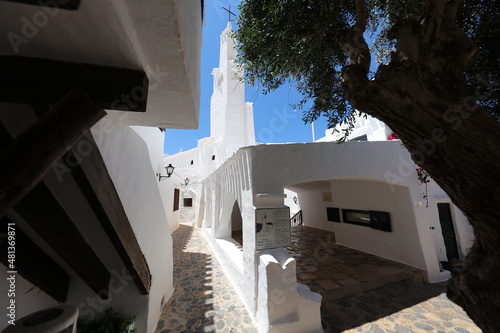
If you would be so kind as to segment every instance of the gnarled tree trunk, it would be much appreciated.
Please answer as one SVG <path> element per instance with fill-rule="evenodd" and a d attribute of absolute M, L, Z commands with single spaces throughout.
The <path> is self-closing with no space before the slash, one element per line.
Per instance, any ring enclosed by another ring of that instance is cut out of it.
<path fill-rule="evenodd" d="M 478 326 L 485 332 L 500 332 L 500 230 L 500 140 L 500 123 L 476 103 L 476 97 L 465 97 L 461 84 L 467 63 L 475 51 L 474 45 L 454 23 L 456 9 L 460 1 L 433 0 L 426 2 L 423 19 L 419 22 L 399 22 L 396 30 L 398 43 L 389 65 L 380 66 L 374 80 L 368 80 L 366 63 L 353 61 L 344 70 L 343 74 L 345 94 L 354 107 L 383 121 L 396 132 L 410 152 L 414 161 L 426 170 L 439 185 L 448 193 L 454 204 L 460 208 L 468 218 L 475 231 L 475 242 L 461 270 L 454 273 L 447 292 L 450 299 L 461 305 Z M 355 54 L 350 54 L 351 60 L 361 58 Z M 352 44 L 359 47 L 360 43 L 353 40 Z M 349 53 L 355 48 L 345 48 Z"/>

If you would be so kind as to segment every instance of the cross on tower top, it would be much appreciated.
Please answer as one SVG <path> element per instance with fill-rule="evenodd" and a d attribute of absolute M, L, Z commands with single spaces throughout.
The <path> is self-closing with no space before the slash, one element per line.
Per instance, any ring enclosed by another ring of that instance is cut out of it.
<path fill-rule="evenodd" d="M 228 21 L 231 21 L 231 15 L 236 16 L 236 14 L 234 14 L 231 10 L 231 6 L 229 5 L 228 7 L 230 8 L 228 9 L 224 7 L 222 7 L 224 10 L 228 12 Z"/>

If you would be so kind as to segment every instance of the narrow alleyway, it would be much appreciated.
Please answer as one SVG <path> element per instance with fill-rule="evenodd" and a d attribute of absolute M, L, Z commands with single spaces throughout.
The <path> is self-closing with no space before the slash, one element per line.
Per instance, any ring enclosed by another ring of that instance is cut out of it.
<path fill-rule="evenodd" d="M 156 333 L 189 333 L 212 332 L 235 333 L 258 333 L 243 304 L 224 273 L 200 229 L 181 224 L 177 230 L 172 234 L 174 245 L 174 286 L 175 290 L 173 295 L 166 305 L 158 323 Z"/>

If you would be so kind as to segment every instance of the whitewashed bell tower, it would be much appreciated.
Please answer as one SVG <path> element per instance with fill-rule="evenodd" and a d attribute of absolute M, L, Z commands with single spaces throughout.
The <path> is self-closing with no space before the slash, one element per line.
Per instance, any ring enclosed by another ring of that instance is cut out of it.
<path fill-rule="evenodd" d="M 226 156 L 229 157 L 241 147 L 255 144 L 255 138 L 252 103 L 243 101 L 245 97 L 244 88 L 244 84 L 241 79 L 243 75 L 241 69 L 239 69 L 235 61 L 237 54 L 234 42 L 231 37 L 232 29 L 230 21 L 226 28 L 222 33 L 220 39 L 220 54 L 219 67 L 214 69 L 212 73 L 214 81 L 213 92 L 211 99 L 211 137 L 216 141 L 222 141 L 226 151 Z"/>

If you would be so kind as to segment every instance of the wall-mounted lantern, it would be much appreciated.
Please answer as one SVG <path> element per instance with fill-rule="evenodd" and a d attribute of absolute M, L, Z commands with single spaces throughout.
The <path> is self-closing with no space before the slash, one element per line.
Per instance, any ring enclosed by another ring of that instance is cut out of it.
<path fill-rule="evenodd" d="M 190 181 L 189 178 L 185 178 L 184 182 L 179 184 L 182 186 L 187 186 L 188 185 Z"/>
<path fill-rule="evenodd" d="M 165 180 L 166 178 L 170 178 L 171 174 L 172 175 L 175 168 L 175 167 L 170 164 L 167 166 L 165 166 L 166 171 L 167 175 L 166 176 L 162 176 L 160 172 L 160 174 L 158 174 L 159 178 L 159 181 Z"/>
<path fill-rule="evenodd" d="M 294 196 L 293 199 L 294 203 L 297 204 L 298 200 L 297 196 Z"/>

